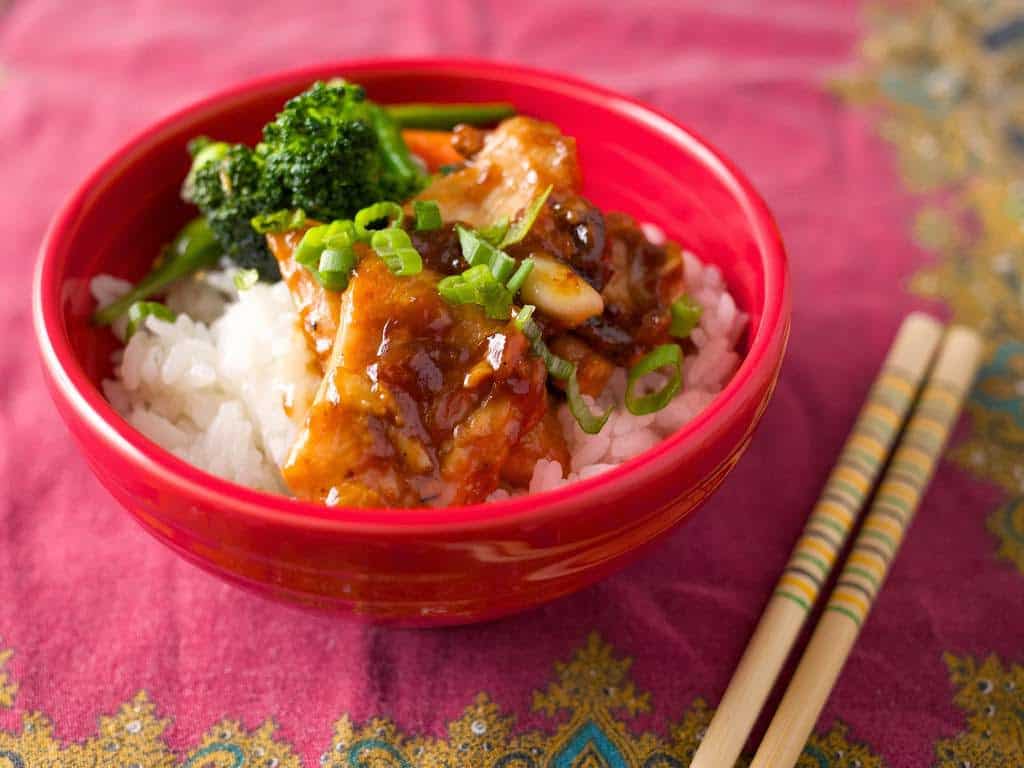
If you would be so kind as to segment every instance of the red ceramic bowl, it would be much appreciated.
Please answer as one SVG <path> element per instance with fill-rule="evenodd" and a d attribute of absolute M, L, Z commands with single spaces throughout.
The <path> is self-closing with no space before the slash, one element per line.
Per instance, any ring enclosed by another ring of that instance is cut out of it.
<path fill-rule="evenodd" d="M 630 98 L 565 76 L 491 62 L 448 60 L 381 60 L 336 63 L 257 79 L 215 95 L 162 120 L 120 148 L 85 181 L 55 219 L 42 246 L 34 286 L 34 322 L 50 394 L 97 477 L 146 530 L 186 558 L 217 575 L 271 597 L 383 621 L 419 626 L 468 622 L 504 615 L 568 594 L 611 573 L 636 552 L 680 523 L 716 490 L 746 448 L 776 382 L 789 329 L 789 291 L 785 252 L 771 214 L 747 180 L 722 156 L 681 125 Z M 185 143 L 198 133 L 251 143 L 284 101 L 316 80 L 338 74 L 365 85 L 371 97 L 381 102 L 509 100 L 524 113 L 553 121 L 577 140 L 587 196 L 605 209 L 619 209 L 661 226 L 670 236 L 722 268 L 735 299 L 751 317 L 743 364 L 725 390 L 698 418 L 648 452 L 603 475 L 540 495 L 460 508 L 413 510 L 327 508 L 239 487 L 186 464 L 137 433 L 106 403 L 97 384 L 109 373 L 113 336 L 90 325 L 89 279 L 102 271 L 137 280 L 190 213 L 177 194 L 188 165 Z"/>

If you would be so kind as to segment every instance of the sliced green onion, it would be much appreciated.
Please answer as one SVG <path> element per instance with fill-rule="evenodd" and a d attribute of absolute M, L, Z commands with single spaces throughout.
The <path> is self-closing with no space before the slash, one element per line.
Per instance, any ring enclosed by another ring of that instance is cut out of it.
<path fill-rule="evenodd" d="M 681 347 L 676 344 L 665 344 L 654 348 L 631 368 L 628 373 L 625 403 L 628 410 L 635 415 L 643 415 L 659 411 L 666 406 L 681 388 L 681 368 L 683 356 Z M 671 366 L 671 374 L 669 380 L 660 390 L 641 396 L 636 394 L 635 389 L 638 383 L 646 374 Z"/>
<path fill-rule="evenodd" d="M 493 319 L 504 320 L 509 318 L 512 304 L 512 296 L 508 289 L 494 277 L 488 265 L 480 264 L 469 268 L 459 275 L 450 276 L 441 280 L 438 285 L 438 293 L 447 301 L 454 304 L 474 303 L 482 307 L 489 318 Z"/>
<path fill-rule="evenodd" d="M 476 289 L 465 281 L 462 275 L 454 275 L 443 278 L 439 282 L 437 288 L 440 295 L 448 302 L 454 304 L 460 304 L 475 303 L 477 294 Z"/>
<path fill-rule="evenodd" d="M 338 291 L 343 290 L 347 285 L 349 276 L 357 261 L 354 248 L 357 238 L 353 222 L 346 220 L 338 220 L 326 225 L 321 225 L 307 230 L 294 252 L 295 261 L 308 269 L 326 289 Z"/>
<path fill-rule="evenodd" d="M 525 325 L 531 318 L 536 309 L 537 308 L 533 305 L 528 304 L 521 307 L 517 313 L 514 323 L 519 330 L 523 331 Z"/>
<path fill-rule="evenodd" d="M 313 271 L 318 269 L 321 253 L 328 247 L 337 250 L 351 248 L 358 239 L 352 222 L 347 220 L 336 220 L 329 224 L 316 226 L 306 231 L 302 239 L 296 248 L 293 256 L 296 262 Z"/>
<path fill-rule="evenodd" d="M 673 337 L 686 338 L 698 324 L 702 315 L 702 307 L 690 298 L 684 295 L 673 302 L 670 307 L 671 317 L 669 332 Z"/>
<path fill-rule="evenodd" d="M 243 291 L 248 290 L 255 286 L 259 279 L 259 274 L 257 269 L 241 269 L 235 273 L 233 280 L 235 286 L 238 291 Z"/>
<path fill-rule="evenodd" d="M 158 302 L 137 301 L 128 309 L 128 322 L 126 330 L 126 340 L 131 338 L 143 325 L 146 319 L 151 316 L 172 324 L 176 318 L 176 314 L 163 304 Z"/>
<path fill-rule="evenodd" d="M 416 200 L 413 204 L 416 221 L 415 228 L 419 231 L 428 231 L 440 229 L 443 223 L 439 206 L 435 201 L 426 201 Z"/>
<path fill-rule="evenodd" d="M 522 217 L 513 223 L 498 244 L 499 249 L 521 242 L 531 229 L 536 219 L 552 191 L 553 185 L 549 185 L 544 191 L 533 200 L 524 212 Z"/>
<path fill-rule="evenodd" d="M 382 220 L 386 220 L 385 228 L 400 226 L 404 218 L 403 210 L 399 204 L 389 201 L 381 201 L 362 209 L 355 214 L 354 221 L 356 234 L 363 240 L 369 240 L 373 235 L 374 231 L 379 231 L 383 228 L 369 229 L 369 225 L 373 224 Z"/>
<path fill-rule="evenodd" d="M 321 254 L 316 277 L 327 290 L 341 291 L 347 287 L 350 275 L 356 264 L 356 258 L 354 250 L 350 247 L 343 249 L 326 248 Z"/>
<path fill-rule="evenodd" d="M 503 240 L 509 230 L 510 224 L 508 217 L 502 217 L 499 221 L 489 227 L 478 230 L 478 235 L 488 242 L 495 246 Z"/>
<path fill-rule="evenodd" d="M 491 272 L 498 281 L 504 284 L 508 281 L 515 271 L 517 266 L 516 261 L 502 251 L 497 251 L 490 265 Z"/>
<path fill-rule="evenodd" d="M 534 266 L 534 260 L 531 258 L 527 258 L 520 263 L 518 268 L 506 284 L 509 290 L 514 296 L 518 293 Z"/>
<path fill-rule="evenodd" d="M 531 306 L 531 310 L 522 318 L 523 312 L 516 316 L 516 324 L 531 343 L 534 353 L 541 357 L 549 374 L 554 378 L 563 381 L 568 380 L 576 367 L 568 361 L 552 353 L 542 338 L 542 331 L 540 327 L 531 317 L 533 313 L 532 305 L 526 305 Z"/>
<path fill-rule="evenodd" d="M 492 257 L 498 251 L 495 247 L 482 238 L 474 231 L 457 225 L 462 254 L 468 265 L 472 267 L 481 264 L 489 265 Z"/>
<path fill-rule="evenodd" d="M 481 285 L 478 289 L 481 304 L 488 318 L 498 320 L 507 320 L 510 315 L 512 303 L 512 297 L 505 286 L 495 280 Z"/>
<path fill-rule="evenodd" d="M 588 434 L 596 434 L 601 431 L 611 414 L 613 407 L 609 406 L 602 414 L 593 413 L 580 392 L 577 376 L 577 369 L 574 364 L 566 385 L 566 393 L 568 405 L 571 413 L 582 430 Z"/>
<path fill-rule="evenodd" d="M 423 270 L 422 258 L 412 245 L 409 235 L 404 230 L 393 227 L 372 232 L 371 246 L 383 260 L 393 274 L 400 276 L 408 276 L 417 274 Z"/>
<path fill-rule="evenodd" d="M 296 230 L 304 226 L 306 219 L 305 211 L 301 209 L 287 209 L 259 215 L 252 218 L 250 223 L 254 230 L 261 234 L 285 232 Z"/>
<path fill-rule="evenodd" d="M 483 238 L 478 232 L 461 227 L 457 227 L 463 256 L 470 266 L 486 265 L 497 280 L 503 284 L 511 277 L 516 268 L 515 260 Z"/>

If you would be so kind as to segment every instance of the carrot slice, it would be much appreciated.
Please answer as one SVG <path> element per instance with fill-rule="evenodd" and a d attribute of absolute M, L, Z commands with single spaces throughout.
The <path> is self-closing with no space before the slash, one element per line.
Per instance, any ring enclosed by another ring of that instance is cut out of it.
<path fill-rule="evenodd" d="M 401 131 L 402 137 L 411 152 L 423 160 L 429 171 L 434 172 L 445 165 L 457 164 L 465 160 L 454 148 L 452 144 L 452 133 L 448 131 L 406 129 Z"/>

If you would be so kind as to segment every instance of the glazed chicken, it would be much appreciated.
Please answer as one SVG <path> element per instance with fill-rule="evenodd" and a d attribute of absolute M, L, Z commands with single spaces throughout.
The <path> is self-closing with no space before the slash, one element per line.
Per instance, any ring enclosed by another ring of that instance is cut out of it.
<path fill-rule="evenodd" d="M 517 261 L 532 258 L 536 266 L 522 289 L 523 302 L 537 305 L 537 321 L 551 350 L 577 366 L 580 391 L 597 397 L 615 368 L 667 338 L 670 302 L 682 291 L 682 262 L 677 248 L 652 245 L 630 219 L 613 213 L 606 218 L 582 196 L 574 142 L 547 123 L 516 116 L 481 137 L 462 167 L 433 181 L 418 197 L 438 203 L 445 225 L 433 231 L 407 231 L 425 266 L 414 276 L 396 277 L 370 249 L 362 245 L 358 264 L 344 292 L 329 291 L 292 257 L 304 229 L 267 237 L 291 293 L 305 333 L 324 371 L 321 386 L 282 471 L 289 488 L 298 496 L 335 505 L 372 506 L 438 506 L 480 502 L 498 487 L 525 488 L 539 459 L 554 459 L 568 469 L 569 454 L 547 385 L 557 386 L 514 322 L 489 320 L 477 304 L 450 305 L 438 294 L 437 281 L 466 268 L 454 222 L 481 229 L 503 218 L 514 220 L 550 185 L 552 191 L 525 238 L 506 250 Z"/>
<path fill-rule="evenodd" d="M 437 293 L 438 274 L 429 269 L 411 277 L 395 277 L 375 254 L 364 255 L 341 299 L 338 333 L 323 379 L 303 429 L 283 468 L 285 480 L 297 495 L 334 505 L 395 506 L 464 504 L 480 500 L 498 486 L 501 468 L 514 444 L 542 418 L 546 409 L 544 362 L 529 353 L 529 342 L 511 323 L 487 320 L 478 306 L 450 306 Z"/>

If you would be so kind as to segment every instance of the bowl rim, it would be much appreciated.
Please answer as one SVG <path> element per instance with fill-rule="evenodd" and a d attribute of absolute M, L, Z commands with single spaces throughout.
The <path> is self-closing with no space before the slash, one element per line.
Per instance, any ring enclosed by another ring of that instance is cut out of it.
<path fill-rule="evenodd" d="M 324 62 L 250 78 L 179 108 L 134 134 L 86 176 L 54 217 L 40 247 L 32 287 L 33 323 L 41 358 L 55 395 L 62 397 L 91 434 L 150 476 L 205 504 L 268 523 L 361 534 L 420 535 L 539 522 L 559 514 L 567 506 L 591 508 L 608 488 L 649 474 L 687 445 L 711 433 L 757 393 L 759 367 L 772 364 L 768 353 L 781 342 L 780 359 L 788 336 L 790 291 L 786 253 L 779 230 L 765 202 L 742 172 L 702 137 L 664 113 L 632 97 L 563 73 L 487 59 L 438 57 L 378 57 Z M 358 79 L 360 74 L 411 73 L 494 79 L 498 83 L 524 83 L 585 100 L 646 125 L 689 152 L 725 186 L 746 215 L 764 262 L 764 306 L 759 326 L 737 371 L 716 398 L 692 420 L 650 449 L 608 471 L 548 491 L 466 506 L 411 509 L 332 507 L 246 487 L 211 474 L 173 455 L 130 425 L 92 384 L 76 357 L 61 321 L 61 287 L 58 281 L 60 243 L 73 234 L 78 216 L 132 160 L 160 142 L 164 133 L 260 91 L 324 77 L 332 69 Z"/>

